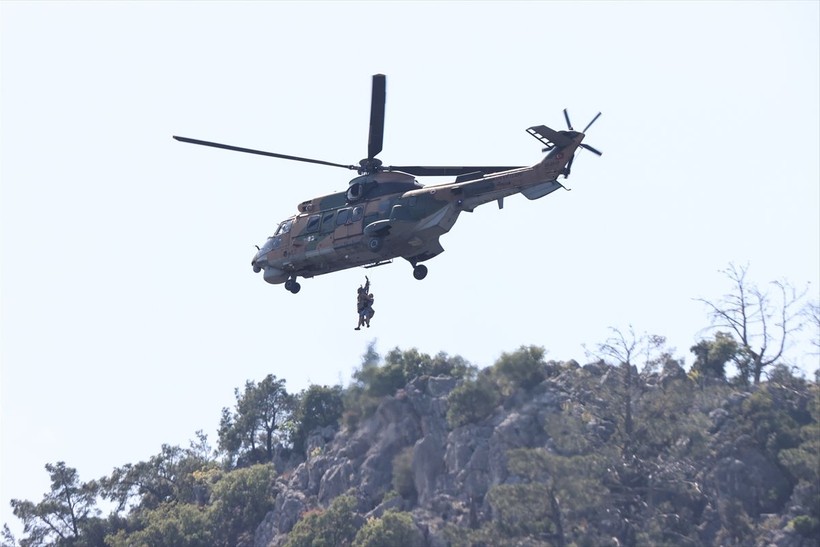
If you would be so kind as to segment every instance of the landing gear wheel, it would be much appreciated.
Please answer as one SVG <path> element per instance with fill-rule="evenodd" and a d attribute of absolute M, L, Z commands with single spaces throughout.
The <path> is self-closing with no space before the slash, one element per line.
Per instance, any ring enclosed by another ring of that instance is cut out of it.
<path fill-rule="evenodd" d="M 420 280 L 424 279 L 428 272 L 428 268 L 423 265 L 416 265 L 413 269 L 413 275 L 415 279 Z"/>
<path fill-rule="evenodd" d="M 298 293 L 301 288 L 300 284 L 294 279 L 288 279 L 285 283 L 285 289 L 289 291 L 294 294 Z"/>
<path fill-rule="evenodd" d="M 372 237 L 368 242 L 368 249 L 372 252 L 377 252 L 381 250 L 383 246 L 383 239 L 379 237 Z"/>

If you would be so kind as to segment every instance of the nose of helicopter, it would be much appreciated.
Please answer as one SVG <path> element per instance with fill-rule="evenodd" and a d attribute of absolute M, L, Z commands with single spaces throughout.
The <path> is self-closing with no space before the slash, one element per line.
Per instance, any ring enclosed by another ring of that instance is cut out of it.
<path fill-rule="evenodd" d="M 255 273 L 259 273 L 260 271 L 268 266 L 268 262 L 266 256 L 275 245 L 276 238 L 269 238 L 261 247 L 256 246 L 257 250 L 251 262 L 252 267 Z"/>
<path fill-rule="evenodd" d="M 264 260 L 262 257 L 262 253 L 261 249 L 258 249 L 253 258 L 251 262 L 251 265 L 255 273 L 259 273 L 264 265 Z"/>
<path fill-rule="evenodd" d="M 269 250 L 263 247 L 254 256 L 251 262 L 251 265 L 255 273 L 264 272 L 263 277 L 266 282 L 273 284 L 281 284 L 288 280 L 289 274 L 278 267 L 274 267 L 268 260 L 266 256 Z"/>

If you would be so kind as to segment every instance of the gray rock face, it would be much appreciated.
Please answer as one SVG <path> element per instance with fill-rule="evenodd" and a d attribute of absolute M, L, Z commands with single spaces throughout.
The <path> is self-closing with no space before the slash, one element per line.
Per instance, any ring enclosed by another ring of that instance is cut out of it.
<path fill-rule="evenodd" d="M 297 521 L 300 513 L 315 507 L 326 507 L 337 497 L 353 489 L 365 511 L 370 511 L 379 505 L 387 492 L 392 489 L 393 461 L 399 452 L 420 442 L 419 457 L 414 459 L 419 479 L 418 491 L 426 493 L 432 490 L 440 473 L 446 426 L 446 396 L 457 383 L 453 378 L 434 378 L 424 382 L 415 381 L 394 396 L 385 398 L 372 416 L 361 421 L 355 431 L 343 431 L 330 436 L 324 431 L 310 437 L 307 444 L 308 458 L 293 470 L 276 499 L 276 508 L 267 517 L 257 531 L 256 546 L 281 545 Z"/>
<path fill-rule="evenodd" d="M 361 419 L 354 430 L 321 429 L 307 439 L 307 459 L 284 471 L 276 482 L 276 505 L 256 530 L 254 547 L 274 547 L 282 545 L 304 511 L 327 507 L 340 495 L 351 493 L 356 497 L 361 518 L 377 518 L 389 510 L 410 511 L 428 546 L 443 547 L 451 543 L 444 530 L 453 524 L 466 530 L 477 528 L 494 517 L 486 494 L 495 486 L 520 482 L 523 478 L 509 475 L 507 453 L 515 448 L 539 448 L 551 451 L 555 445 L 544 424 L 568 419 L 562 412 L 569 401 L 584 418 L 583 427 L 577 430 L 591 446 L 616 441 L 623 433 L 617 408 L 608 408 L 607 390 L 621 390 L 622 382 L 612 368 L 599 363 L 555 369 L 557 373 L 540 384 L 511 394 L 484 420 L 451 429 L 447 422 L 447 397 L 459 382 L 450 377 L 416 378 L 393 396 L 384 398 L 371 416 Z M 704 408 L 703 435 L 711 435 L 707 446 L 713 455 L 709 461 L 679 461 L 668 455 L 637 466 L 632 461 L 621 468 L 622 475 L 611 479 L 625 481 L 624 472 L 634 469 L 635 492 L 649 492 L 649 505 L 669 504 L 689 508 L 698 519 L 698 528 L 703 544 L 711 544 L 722 525 L 721 515 L 727 499 L 741 500 L 747 514 L 771 512 L 769 542 L 780 547 L 803 545 L 785 516 L 776 514 L 793 485 L 784 470 L 764 454 L 748 436 L 736 434 L 735 420 L 749 394 L 726 390 L 725 397 Z M 413 500 L 396 495 L 393 479 L 396 456 L 408 450 L 413 454 L 409 472 L 416 494 Z M 614 508 L 596 526 L 620 537 L 629 537 L 632 516 Z M 685 376 L 676 373 L 644 379 L 638 391 L 662 400 L 667 376 L 678 382 L 687 382 Z M 684 450 L 691 439 L 687 436 L 673 437 L 669 451 Z M 799 515 L 803 509 L 795 507 L 791 515 Z"/>
<path fill-rule="evenodd" d="M 386 397 L 372 416 L 361 421 L 355 431 L 342 431 L 333 435 L 326 430 L 315 432 L 307 441 L 308 458 L 291 471 L 287 482 L 281 482 L 275 509 L 269 514 L 256 533 L 256 546 L 281 546 L 302 512 L 315 507 L 326 507 L 337 497 L 353 489 L 365 510 L 378 514 L 391 507 L 406 506 L 406 502 L 394 497 L 382 506 L 384 495 L 393 488 L 393 460 L 400 451 L 412 446 L 412 474 L 417 496 L 413 513 L 447 522 L 466 521 L 492 485 L 502 483 L 506 478 L 506 451 L 512 448 L 529 447 L 547 440 L 540 423 L 544 413 L 554 411 L 563 396 L 550 387 L 538 390 L 513 412 L 506 412 L 502 408 L 481 423 L 467 425 L 451 431 L 446 421 L 447 397 L 459 381 L 449 377 L 417 378 L 392 397 Z M 438 525 L 425 524 L 429 544 L 446 544 Z"/>

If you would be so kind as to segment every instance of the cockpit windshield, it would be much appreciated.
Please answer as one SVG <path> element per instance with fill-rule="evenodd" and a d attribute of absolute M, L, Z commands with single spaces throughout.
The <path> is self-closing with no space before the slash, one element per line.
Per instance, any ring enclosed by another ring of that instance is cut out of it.
<path fill-rule="evenodd" d="M 287 234 L 291 230 L 293 219 L 289 219 L 282 222 L 278 227 L 274 235 L 276 236 L 278 235 Z"/>

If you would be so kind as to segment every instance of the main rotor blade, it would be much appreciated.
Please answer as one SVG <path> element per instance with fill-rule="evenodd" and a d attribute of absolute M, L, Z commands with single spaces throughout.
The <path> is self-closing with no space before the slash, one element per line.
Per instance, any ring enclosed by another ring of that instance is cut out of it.
<path fill-rule="evenodd" d="M 573 128 L 571 124 L 567 109 L 564 109 L 563 111 L 567 126 L 570 131 L 573 131 Z"/>
<path fill-rule="evenodd" d="M 582 132 L 585 133 L 594 122 L 601 116 L 601 112 L 599 112 L 587 125 Z"/>
<path fill-rule="evenodd" d="M 481 172 L 487 174 L 523 168 L 520 166 L 390 166 L 385 168 L 386 171 L 399 171 L 418 176 L 456 176 L 471 173 Z"/>
<path fill-rule="evenodd" d="M 383 143 L 384 119 L 385 113 L 386 91 L 386 76 L 381 74 L 377 74 L 373 76 L 372 90 L 370 123 L 368 145 L 368 158 L 373 158 L 381 152 Z"/>
<path fill-rule="evenodd" d="M 603 153 L 593 147 L 585 143 L 581 143 L 580 146 L 601 157 L 602 154 Z"/>
<path fill-rule="evenodd" d="M 352 170 L 358 169 L 358 166 L 340 164 L 326 161 L 307 158 L 287 155 L 257 150 L 200 140 L 177 136 L 172 137 L 179 141 L 194 144 L 253 154 L 309 163 L 339 167 Z"/>

